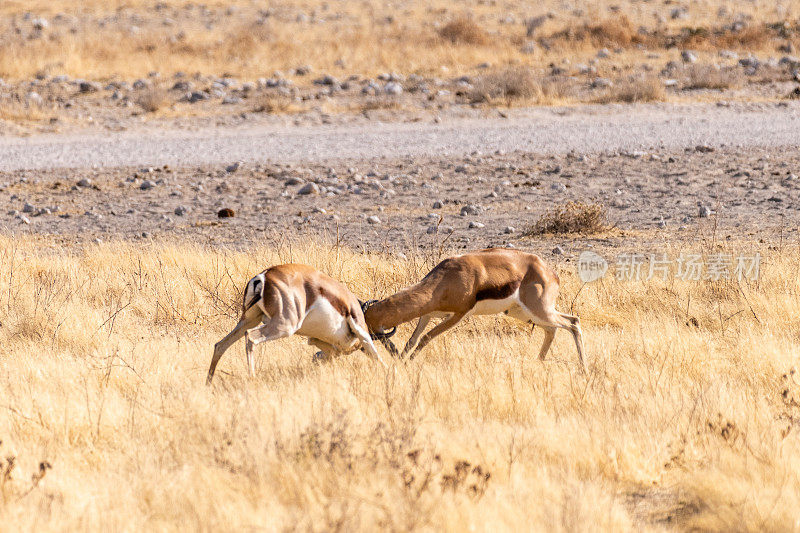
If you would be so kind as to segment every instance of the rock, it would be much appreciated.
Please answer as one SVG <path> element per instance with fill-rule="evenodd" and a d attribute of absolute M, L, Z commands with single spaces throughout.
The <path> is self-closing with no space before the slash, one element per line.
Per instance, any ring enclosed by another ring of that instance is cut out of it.
<path fill-rule="evenodd" d="M 184 216 L 188 213 L 188 209 L 184 206 L 179 206 L 175 208 L 174 213 L 175 215 L 180 216 Z"/>
<path fill-rule="evenodd" d="M 93 241 L 94 244 L 99 245 L 103 243 L 103 241 L 99 238 L 94 238 Z"/>
<path fill-rule="evenodd" d="M 702 153 L 708 153 L 713 152 L 716 150 L 712 147 L 707 145 L 697 145 L 695 148 L 695 152 Z"/>
<path fill-rule="evenodd" d="M 460 211 L 460 216 L 475 215 L 480 214 L 480 207 L 476 205 L 471 204 L 462 207 Z"/>
<path fill-rule="evenodd" d="M 468 224 L 469 229 L 480 229 L 485 227 L 485 224 L 476 221 L 472 221 Z"/>
<path fill-rule="evenodd" d="M 384 88 L 384 92 L 388 95 L 394 96 L 399 95 L 403 93 L 403 88 L 401 84 L 397 82 L 388 82 Z"/>
<path fill-rule="evenodd" d="M 661 217 L 657 224 L 660 229 L 665 229 L 667 226 L 667 224 L 663 217 Z"/>
<path fill-rule="evenodd" d="M 31 204 L 26 202 L 23 207 L 22 212 L 25 213 L 32 213 L 35 209 L 35 207 Z"/>
<path fill-rule="evenodd" d="M 552 254 L 555 255 L 564 255 L 564 251 L 562 247 L 558 246 L 557 246 L 552 250 Z"/>
<path fill-rule="evenodd" d="M 297 177 L 290 177 L 283 183 L 287 186 L 291 186 L 305 184 L 304 180 L 301 179 Z"/>
<path fill-rule="evenodd" d="M 79 91 L 82 93 L 90 93 L 100 91 L 101 87 L 99 83 L 88 81 L 81 81 L 79 84 Z"/>
<path fill-rule="evenodd" d="M 684 62 L 689 63 L 693 63 L 697 62 L 698 58 L 697 54 L 694 52 L 690 50 L 685 50 L 681 52 L 681 57 Z"/>
<path fill-rule="evenodd" d="M 24 215 L 21 214 L 16 217 L 17 218 L 19 219 L 21 223 L 26 224 L 30 224 L 30 222 L 29 218 Z"/>
<path fill-rule="evenodd" d="M 93 183 L 91 179 L 87 178 L 82 178 L 82 179 L 78 181 L 77 185 L 80 187 L 91 187 Z"/>
<path fill-rule="evenodd" d="M 507 226 L 503 229 L 503 233 L 507 234 L 511 234 L 516 232 L 516 229 L 512 226 Z"/>
<path fill-rule="evenodd" d="M 434 202 L 432 206 L 433 209 L 440 209 L 443 207 L 443 203 L 440 201 L 438 200 Z"/>
<path fill-rule="evenodd" d="M 236 96 L 227 96 L 223 98 L 222 103 L 224 105 L 235 105 L 241 103 L 242 99 Z"/>
<path fill-rule="evenodd" d="M 304 195 L 319 194 L 320 190 L 319 186 L 315 183 L 312 182 L 305 185 L 299 189 L 297 193 L 300 195 Z"/>
<path fill-rule="evenodd" d="M 187 95 L 186 100 L 190 103 L 195 103 L 199 101 L 203 101 L 208 99 L 210 97 L 205 92 L 197 91 L 193 91 Z"/>
<path fill-rule="evenodd" d="M 140 190 L 148 190 L 154 187 L 155 187 L 155 183 L 153 181 L 149 180 L 144 180 L 140 185 Z"/>
<path fill-rule="evenodd" d="M 376 225 L 381 224 L 381 221 L 378 216 L 374 215 L 367 217 L 366 221 L 370 224 Z"/>
<path fill-rule="evenodd" d="M 591 83 L 591 88 L 608 88 L 613 86 L 612 81 L 606 78 L 595 78 Z"/>
<path fill-rule="evenodd" d="M 707 218 L 711 214 L 711 210 L 708 206 L 702 205 L 700 205 L 699 208 L 698 216 L 701 218 Z"/>
<path fill-rule="evenodd" d="M 725 59 L 738 60 L 738 53 L 735 52 L 730 50 L 720 50 L 718 54 L 721 57 Z"/>
<path fill-rule="evenodd" d="M 601 59 L 610 57 L 611 53 L 607 48 L 602 48 L 597 52 L 596 57 Z"/>
<path fill-rule="evenodd" d="M 230 218 L 235 217 L 235 212 L 233 209 L 229 208 L 222 208 L 224 209 L 220 209 L 217 213 L 218 218 Z"/>
<path fill-rule="evenodd" d="M 34 18 L 31 22 L 33 28 L 40 31 L 48 28 L 49 27 L 49 23 L 47 19 L 41 17 L 39 18 Z"/>
<path fill-rule="evenodd" d="M 242 165 L 242 162 L 238 161 L 228 166 L 225 169 L 226 172 L 230 174 L 230 173 L 234 173 L 239 170 Z"/>
<path fill-rule="evenodd" d="M 565 184 L 561 183 L 553 183 L 550 188 L 554 191 L 559 192 L 566 192 L 567 188 Z"/>

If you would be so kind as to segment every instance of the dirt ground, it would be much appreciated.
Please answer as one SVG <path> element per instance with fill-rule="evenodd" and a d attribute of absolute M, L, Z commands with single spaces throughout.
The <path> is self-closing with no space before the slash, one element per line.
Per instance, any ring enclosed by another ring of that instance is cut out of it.
<path fill-rule="evenodd" d="M 70 246 L 101 240 L 191 240 L 198 243 L 242 249 L 256 242 L 288 242 L 310 236 L 360 249 L 405 252 L 419 248 L 471 249 L 496 245 L 532 248 L 546 255 L 559 245 L 568 259 L 587 246 L 621 250 L 637 244 L 691 243 L 701 239 L 742 239 L 781 243 L 796 240 L 800 201 L 799 154 L 775 149 L 699 149 L 596 155 L 477 154 L 463 158 L 345 161 L 330 164 L 242 165 L 235 170 L 222 167 L 83 169 L 1 173 L 0 230 L 6 234 L 54 235 L 54 241 Z M 523 234 L 544 214 L 570 201 L 595 202 L 605 207 L 609 228 L 597 235 L 568 234 L 527 237 Z M 233 209 L 235 217 L 218 218 L 219 210 Z"/>

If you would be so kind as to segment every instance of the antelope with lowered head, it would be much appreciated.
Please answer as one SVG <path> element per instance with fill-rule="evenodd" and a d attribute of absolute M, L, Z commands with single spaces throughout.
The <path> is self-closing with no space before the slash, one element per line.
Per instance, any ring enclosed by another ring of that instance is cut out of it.
<path fill-rule="evenodd" d="M 297 334 L 308 338 L 308 343 L 318 348 L 328 357 L 352 352 L 359 348 L 386 367 L 370 338 L 359 302 L 345 286 L 326 275 L 309 266 L 300 264 L 285 264 L 272 267 L 255 276 L 247 283 L 244 294 L 241 318 L 232 331 L 215 345 L 214 352 L 207 378 L 207 384 L 211 383 L 218 362 L 227 349 L 241 337 L 246 335 L 246 355 L 250 377 L 254 376 L 255 372 L 252 351 L 255 344 L 286 337 Z"/>
<path fill-rule="evenodd" d="M 430 271 L 420 282 L 385 299 L 367 304 L 364 314 L 367 326 L 374 338 L 381 338 L 390 328 L 419 317 L 419 322 L 400 355 L 412 357 L 433 339 L 469 316 L 503 313 L 527 323 L 532 323 L 544 328 L 545 336 L 538 358 L 544 359 L 559 328 L 571 331 L 582 368 L 586 370 L 579 317 L 559 312 L 554 308 L 559 288 L 559 277 L 539 257 L 533 254 L 511 249 L 491 248 L 445 259 Z M 433 318 L 445 319 L 423 336 L 425 329 Z"/>

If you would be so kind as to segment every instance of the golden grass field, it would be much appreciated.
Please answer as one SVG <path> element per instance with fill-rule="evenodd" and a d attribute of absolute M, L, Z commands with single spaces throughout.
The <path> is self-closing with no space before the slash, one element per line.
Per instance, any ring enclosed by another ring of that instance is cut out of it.
<path fill-rule="evenodd" d="M 732 49 L 748 53 L 776 53 L 777 45 L 794 40 L 800 5 L 795 0 L 735 2 L 708 0 L 688 4 L 684 17 L 671 17 L 677 3 L 602 0 L 568 5 L 552 0 L 531 4 L 512 0 L 492 2 L 473 0 L 456 4 L 446 1 L 385 3 L 374 0 L 352 2 L 312 0 L 215 0 L 202 2 L 207 11 L 185 0 L 148 1 L 144 0 L 81 1 L 6 0 L 0 4 L 0 76 L 12 79 L 29 78 L 37 73 L 70 75 L 100 79 L 143 76 L 154 70 L 166 75 L 179 71 L 221 75 L 225 73 L 252 79 L 309 64 L 320 73 L 375 75 L 386 70 L 425 75 L 456 75 L 470 72 L 483 62 L 498 66 L 522 64 L 540 68 L 568 59 L 573 64 L 589 61 L 601 47 L 620 48 L 620 54 L 600 65 L 600 76 L 652 62 L 646 55 L 654 50 L 668 53 L 663 58 L 679 58 L 680 48 L 696 48 L 704 59 L 715 60 L 717 49 Z M 51 17 L 63 12 L 70 16 L 63 21 L 56 21 L 40 34 L 32 34 L 23 14 Z M 523 52 L 527 41 L 548 40 L 549 49 L 538 44 L 533 52 Z M 729 31 L 724 28 L 737 21 L 746 22 L 743 30 Z M 528 20 L 545 15 L 529 34 Z"/>
<path fill-rule="evenodd" d="M 542 334 L 502 317 L 472 320 L 434 341 L 419 358 L 386 372 L 359 352 L 322 365 L 311 362 L 313 349 L 296 337 L 257 348 L 257 378 L 248 379 L 241 342 L 225 355 L 211 388 L 203 385 L 213 344 L 235 324 L 243 282 L 267 265 L 291 261 L 308 262 L 346 283 L 359 297 L 384 296 L 419 279 L 438 259 L 421 253 L 402 259 L 310 243 L 244 252 L 204 249 L 188 244 L 137 245 L 119 242 L 69 250 L 43 240 L 1 237 L 0 256 L 0 530 L 447 530 L 451 531 L 588 530 L 635 531 L 673 529 L 783 531 L 800 529 L 800 377 L 795 371 L 800 351 L 797 248 L 758 249 L 763 255 L 759 282 L 618 282 L 612 278 L 582 287 L 569 265 L 559 269 L 563 285 L 559 308 L 580 314 L 591 370 L 581 375 L 570 336 L 559 332 L 547 362 L 536 358 Z M 757 250 L 745 242 L 725 250 Z M 698 253 L 719 249 L 699 242 Z"/>

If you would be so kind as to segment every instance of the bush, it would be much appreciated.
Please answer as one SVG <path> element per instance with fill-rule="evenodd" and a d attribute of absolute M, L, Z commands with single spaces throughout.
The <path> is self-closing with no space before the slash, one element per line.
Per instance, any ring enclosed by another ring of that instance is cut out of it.
<path fill-rule="evenodd" d="M 461 16 L 450 21 L 438 31 L 439 36 L 455 44 L 460 44 L 483 45 L 489 41 L 487 33 L 470 17 L 466 16 Z"/>
<path fill-rule="evenodd" d="M 545 234 L 561 234 L 568 233 L 591 234 L 600 232 L 608 228 L 605 206 L 595 203 L 569 202 L 543 215 L 537 222 L 525 231 L 524 235 L 529 236 Z"/>
<path fill-rule="evenodd" d="M 632 80 L 626 81 L 608 89 L 605 93 L 594 100 L 595 103 L 607 104 L 608 103 L 629 103 L 663 101 L 666 97 L 666 92 L 662 82 L 656 78 L 652 77 L 641 80 Z"/>

